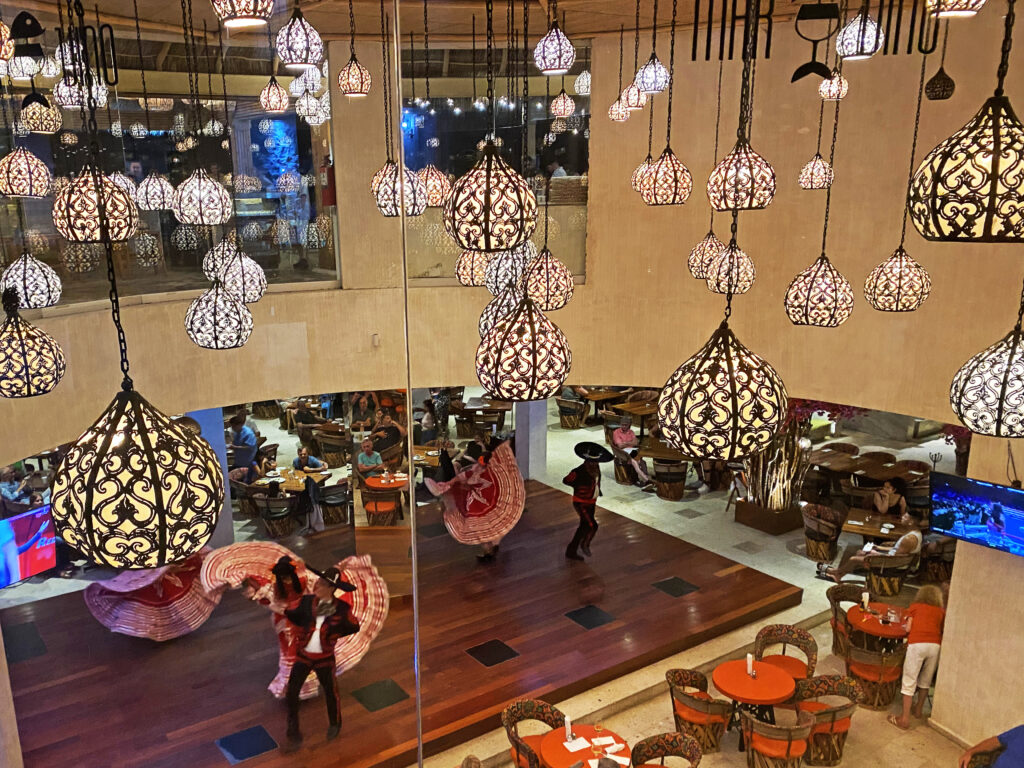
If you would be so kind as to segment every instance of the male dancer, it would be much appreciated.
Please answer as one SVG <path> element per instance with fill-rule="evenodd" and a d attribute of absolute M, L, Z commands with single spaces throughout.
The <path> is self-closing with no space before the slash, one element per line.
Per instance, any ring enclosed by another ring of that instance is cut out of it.
<path fill-rule="evenodd" d="M 579 517 L 579 524 L 571 541 L 566 550 L 565 556 L 572 560 L 584 560 L 578 550 L 582 550 L 584 555 L 591 556 L 590 546 L 598 527 L 595 514 L 596 500 L 600 494 L 601 472 L 599 462 L 611 461 L 613 457 L 612 453 L 602 446 L 592 442 L 582 442 L 575 445 L 574 452 L 585 461 L 573 470 L 563 479 L 563 483 L 573 488 L 573 506 Z"/>

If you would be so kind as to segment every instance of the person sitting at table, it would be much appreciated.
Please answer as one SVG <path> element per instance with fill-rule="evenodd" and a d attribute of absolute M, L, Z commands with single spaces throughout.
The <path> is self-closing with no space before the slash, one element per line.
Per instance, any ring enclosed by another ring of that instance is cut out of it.
<path fill-rule="evenodd" d="M 454 460 L 462 469 L 487 460 L 486 458 L 501 441 L 497 440 L 484 430 L 478 429 L 474 434 L 474 439 L 460 452 L 455 456 Z"/>
<path fill-rule="evenodd" d="M 248 469 L 255 459 L 258 450 L 256 434 L 253 429 L 246 425 L 246 418 L 244 413 L 237 413 L 229 422 L 232 438 L 231 444 L 234 449 L 232 468 L 241 468 Z"/>
<path fill-rule="evenodd" d="M 399 443 L 406 436 L 407 432 L 404 426 L 393 421 L 389 411 L 384 411 L 379 425 L 375 426 L 370 436 L 375 450 L 379 452 L 384 451 Z"/>
<path fill-rule="evenodd" d="M 277 469 L 277 462 L 262 452 L 262 449 L 258 449 L 257 454 L 255 458 L 248 468 L 241 467 L 237 467 L 229 471 L 229 479 L 247 484 L 251 484 L 260 478 L 265 477 L 268 473 Z"/>
<path fill-rule="evenodd" d="M 367 393 L 355 393 L 353 396 L 350 414 L 351 427 L 355 431 L 359 431 L 370 428 L 373 424 L 375 411 L 377 407 L 375 397 L 371 400 Z"/>
<path fill-rule="evenodd" d="M 297 470 L 309 471 L 316 470 L 324 470 L 328 469 L 327 463 L 320 459 L 311 455 L 306 447 L 303 446 L 299 448 L 297 457 L 293 461 L 293 468 Z"/>
<path fill-rule="evenodd" d="M 886 515 L 905 515 L 907 506 L 905 497 L 906 485 L 902 478 L 896 477 L 884 482 L 882 486 L 873 496 L 873 505 L 875 513 Z"/>
<path fill-rule="evenodd" d="M 898 521 L 910 529 L 896 540 L 891 546 L 868 544 L 839 567 L 828 569 L 825 574 L 839 584 L 844 576 L 863 566 L 864 561 L 869 555 L 880 554 L 891 556 L 906 554 L 920 555 L 923 541 L 923 536 L 919 526 L 919 522 L 911 513 L 905 513 Z"/>
<path fill-rule="evenodd" d="M 645 461 L 637 456 L 639 444 L 638 438 L 632 430 L 632 419 L 629 415 L 625 415 L 621 418 L 619 427 L 613 431 L 611 440 L 613 447 L 621 459 L 628 462 L 633 468 L 637 475 L 636 485 L 645 489 L 654 487 L 650 478 Z"/>
<path fill-rule="evenodd" d="M 19 480 L 14 469 L 9 466 L 5 466 L 0 471 L 0 495 L 4 499 L 13 502 L 23 503 L 27 498 L 29 492 L 27 488 L 28 478 L 27 474 Z"/>
<path fill-rule="evenodd" d="M 923 719 L 923 708 L 933 681 L 938 663 L 945 616 L 942 593 L 939 587 L 934 585 L 925 585 L 919 589 L 912 603 L 902 614 L 908 618 L 905 624 L 908 631 L 907 646 L 902 675 L 902 715 L 888 715 L 888 721 L 902 730 L 910 729 L 910 714 L 919 719 Z"/>
<path fill-rule="evenodd" d="M 975 754 L 991 752 L 1001 749 L 1005 750 L 995 759 L 990 768 L 1018 768 L 1024 764 L 1024 725 L 1020 725 L 995 736 L 989 737 L 965 751 L 959 759 L 958 768 L 967 768 Z"/>
<path fill-rule="evenodd" d="M 424 412 L 419 421 L 419 436 L 417 439 L 418 444 L 424 444 L 437 439 L 437 416 L 434 404 L 431 398 L 423 401 Z"/>
<path fill-rule="evenodd" d="M 307 403 L 299 402 L 293 418 L 295 423 L 305 425 L 325 423 L 325 419 L 314 414 Z"/>
<path fill-rule="evenodd" d="M 374 448 L 372 440 L 366 438 L 361 443 L 361 452 L 357 454 L 356 461 L 357 471 L 364 477 L 374 476 L 382 474 L 384 469 L 382 457 Z"/>

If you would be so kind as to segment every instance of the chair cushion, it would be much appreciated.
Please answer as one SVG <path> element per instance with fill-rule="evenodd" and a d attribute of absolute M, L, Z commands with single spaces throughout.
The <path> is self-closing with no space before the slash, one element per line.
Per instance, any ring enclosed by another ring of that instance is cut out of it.
<path fill-rule="evenodd" d="M 797 658 L 778 654 L 762 656 L 761 661 L 781 669 L 791 676 L 795 679 L 803 679 L 807 677 L 807 663 Z"/>
<path fill-rule="evenodd" d="M 798 711 L 815 712 L 827 709 L 828 707 L 825 703 L 813 700 L 799 701 L 796 707 Z"/>
<path fill-rule="evenodd" d="M 526 744 L 536 755 L 540 762 L 541 744 L 544 735 L 540 735 L 529 735 L 520 737 Z M 514 762 L 522 768 L 529 768 L 529 760 L 525 754 L 519 753 L 518 761 L 517 763 L 516 749 L 512 746 L 510 753 Z"/>
<path fill-rule="evenodd" d="M 753 750 L 767 756 L 780 758 L 793 757 L 801 757 L 806 750 L 806 740 L 796 740 L 792 742 L 770 738 L 754 732 L 751 741 L 751 746 Z"/>
<path fill-rule="evenodd" d="M 392 501 L 369 501 L 364 504 L 364 508 L 368 513 L 379 514 L 394 511 L 396 504 Z"/>
<path fill-rule="evenodd" d="M 683 703 L 678 700 L 673 701 L 675 713 L 683 720 L 690 723 L 701 725 L 706 725 L 714 723 L 725 723 L 727 718 L 723 715 L 718 715 L 706 713 L 692 708 Z"/>
<path fill-rule="evenodd" d="M 846 717 L 832 721 L 828 721 L 816 723 L 812 730 L 812 734 L 817 734 L 840 733 L 848 731 L 851 726 L 851 717 Z"/>
<path fill-rule="evenodd" d="M 883 668 L 875 665 L 850 661 L 848 666 L 850 674 L 865 680 L 873 682 L 889 682 L 899 679 L 902 671 L 899 667 L 891 667 Z"/>

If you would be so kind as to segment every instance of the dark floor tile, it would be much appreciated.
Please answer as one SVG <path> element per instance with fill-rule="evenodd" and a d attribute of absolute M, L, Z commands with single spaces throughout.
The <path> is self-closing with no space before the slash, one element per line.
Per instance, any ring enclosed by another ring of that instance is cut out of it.
<path fill-rule="evenodd" d="M 278 745 L 273 738 L 261 724 L 216 740 L 216 744 L 230 764 L 234 765 L 256 756 L 275 750 Z"/>
<path fill-rule="evenodd" d="M 2 627 L 3 639 L 8 663 L 13 664 L 47 654 L 47 648 L 39 633 L 37 626 L 33 621 L 20 624 Z"/>
<path fill-rule="evenodd" d="M 351 695 L 371 713 L 391 706 L 410 697 L 393 679 L 385 679 L 353 691 Z"/>
<path fill-rule="evenodd" d="M 434 538 L 445 534 L 447 530 L 444 524 L 440 522 L 434 523 L 417 526 L 417 532 L 420 537 L 427 538 Z"/>
<path fill-rule="evenodd" d="M 735 548 L 749 554 L 758 554 L 764 550 L 764 546 L 758 543 L 751 541 L 746 541 L 735 545 Z"/>
<path fill-rule="evenodd" d="M 680 597 L 696 591 L 700 588 L 678 577 L 671 577 L 671 578 L 656 582 L 651 586 L 660 590 L 673 597 Z"/>
<path fill-rule="evenodd" d="M 566 613 L 565 616 L 578 624 L 588 630 L 595 628 L 614 621 L 614 617 L 610 614 L 599 608 L 593 605 L 588 605 L 581 608 Z"/>
<path fill-rule="evenodd" d="M 467 653 L 484 666 L 491 667 L 509 660 L 518 656 L 518 652 L 499 640 L 495 639 L 467 649 Z"/>

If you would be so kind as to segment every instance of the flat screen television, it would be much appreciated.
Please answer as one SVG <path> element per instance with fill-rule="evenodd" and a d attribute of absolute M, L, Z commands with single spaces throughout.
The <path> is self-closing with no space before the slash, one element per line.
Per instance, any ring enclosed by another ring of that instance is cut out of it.
<path fill-rule="evenodd" d="M 50 505 L 45 505 L 6 519 L 0 519 L 0 588 L 6 587 L 56 566 L 56 551 L 54 529 L 50 514 Z"/>
<path fill-rule="evenodd" d="M 973 543 L 1024 556 L 1024 490 L 938 472 L 931 472 L 931 530 L 940 533 Z"/>

